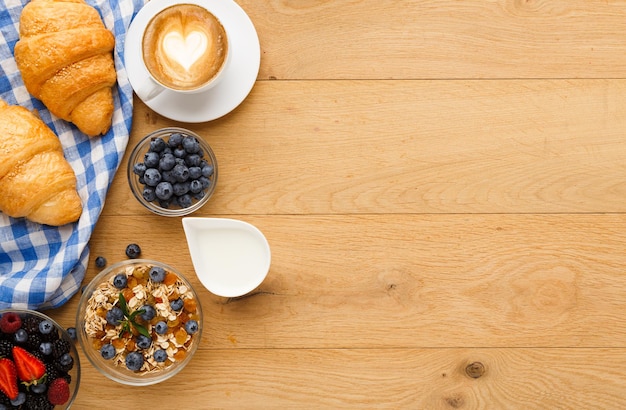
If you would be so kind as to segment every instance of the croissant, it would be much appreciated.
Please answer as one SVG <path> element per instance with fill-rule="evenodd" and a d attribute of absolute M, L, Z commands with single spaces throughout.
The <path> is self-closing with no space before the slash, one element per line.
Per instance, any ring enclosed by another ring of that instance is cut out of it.
<path fill-rule="evenodd" d="M 10 105 L 0 99 L 0 173 L 0 211 L 14 218 L 24 217 L 37 223 L 58 226 L 77 221 L 82 212 L 82 205 L 76 189 L 76 176 L 70 165 L 64 157 L 62 147 L 58 138 L 46 124 L 24 107 Z"/>
<path fill-rule="evenodd" d="M 15 45 L 14 56 L 27 90 L 38 99 L 56 116 L 73 123 L 84 133 L 90 136 L 105 134 L 111 126 L 114 108 L 112 90 L 117 78 L 112 54 L 115 44 L 114 35 L 106 29 L 97 10 L 82 0 L 33 0 L 23 8 L 20 18 L 20 39 Z"/>

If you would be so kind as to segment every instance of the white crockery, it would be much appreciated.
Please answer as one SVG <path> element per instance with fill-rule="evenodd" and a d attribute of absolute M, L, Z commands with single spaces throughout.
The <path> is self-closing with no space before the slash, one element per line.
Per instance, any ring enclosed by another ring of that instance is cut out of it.
<path fill-rule="evenodd" d="M 138 97 L 151 109 L 161 115 L 172 120 L 189 123 L 198 123 L 210 121 L 224 116 L 240 105 L 250 92 L 256 80 L 260 65 L 260 42 L 255 28 L 249 17 L 241 7 L 232 0 L 181 0 L 182 3 L 199 5 L 212 12 L 221 22 L 228 34 L 229 42 L 229 60 L 218 82 L 205 91 L 188 94 L 166 90 L 154 96 L 140 88 L 149 79 L 149 74 L 143 63 L 141 48 L 143 30 L 156 10 L 162 8 L 164 3 L 171 5 L 178 3 L 170 0 L 151 0 L 144 5 L 134 18 L 126 35 L 124 50 L 124 57 L 129 81 Z"/>
<path fill-rule="evenodd" d="M 245 295 L 259 286 L 266 277 L 270 267 L 271 259 L 271 253 L 268 241 L 260 230 L 249 223 L 239 220 L 222 218 L 184 217 L 182 222 L 189 248 L 193 265 L 200 282 L 213 294 L 225 297 L 236 297 Z"/>

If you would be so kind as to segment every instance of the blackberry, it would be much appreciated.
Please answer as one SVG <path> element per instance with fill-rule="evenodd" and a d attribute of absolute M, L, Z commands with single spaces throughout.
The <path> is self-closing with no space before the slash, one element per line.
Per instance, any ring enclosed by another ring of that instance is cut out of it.
<path fill-rule="evenodd" d="M 27 331 L 28 334 L 40 332 L 39 331 L 39 324 L 43 320 L 39 318 L 34 316 L 28 316 L 22 320 L 22 328 Z"/>
<path fill-rule="evenodd" d="M 53 380 L 62 376 L 62 371 L 58 370 L 54 363 L 55 362 L 44 362 L 46 368 L 47 380 Z"/>
<path fill-rule="evenodd" d="M 12 349 L 14 345 L 11 341 L 5 340 L 0 340 L 0 357 L 6 357 L 11 358 L 12 356 Z"/>
<path fill-rule="evenodd" d="M 24 408 L 31 410 L 52 410 L 55 406 L 51 404 L 45 395 L 33 394 L 29 394 L 26 396 L 26 400 L 24 404 Z"/>
<path fill-rule="evenodd" d="M 43 336 L 39 333 L 30 333 L 29 331 L 28 336 L 26 343 L 26 346 L 32 351 L 39 351 L 39 347 L 44 340 Z"/>
<path fill-rule="evenodd" d="M 58 339 L 52 342 L 52 356 L 56 359 L 63 355 L 63 354 L 71 352 L 70 351 L 70 343 L 67 341 L 63 339 Z"/>

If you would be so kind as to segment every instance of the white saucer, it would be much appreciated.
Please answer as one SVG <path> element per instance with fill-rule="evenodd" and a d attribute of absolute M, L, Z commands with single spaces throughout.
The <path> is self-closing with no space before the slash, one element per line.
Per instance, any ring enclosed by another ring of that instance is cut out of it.
<path fill-rule="evenodd" d="M 218 18 L 229 34 L 232 55 L 229 65 L 220 82 L 205 92 L 183 95 L 167 90 L 148 101 L 144 101 L 145 96 L 137 95 L 151 109 L 163 116 L 176 121 L 191 123 L 207 122 L 223 116 L 235 109 L 247 97 L 255 83 L 260 65 L 260 44 L 256 30 L 250 18 L 238 4 L 231 0 L 188 0 L 186 4 L 196 4 L 211 10 Z M 141 48 L 142 36 L 141 32 L 150 19 L 151 11 L 165 3 L 171 4 L 171 0 L 151 0 L 142 7 L 133 20 L 127 32 L 124 53 L 125 63 L 130 83 L 134 89 L 148 77 L 148 73 L 143 65 Z"/>
<path fill-rule="evenodd" d="M 249 223 L 239 220 L 223 218 L 185 217 L 182 222 L 195 272 L 202 284 L 211 292 L 216 295 L 226 297 L 237 297 L 245 295 L 259 286 L 267 276 L 271 262 L 271 251 L 267 240 L 261 231 Z"/>

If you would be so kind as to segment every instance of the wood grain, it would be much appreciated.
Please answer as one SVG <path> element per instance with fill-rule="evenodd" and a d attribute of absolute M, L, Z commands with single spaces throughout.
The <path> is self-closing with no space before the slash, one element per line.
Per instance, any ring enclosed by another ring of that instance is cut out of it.
<path fill-rule="evenodd" d="M 272 265 L 266 281 L 248 297 L 226 299 L 201 291 L 205 330 L 198 355 L 178 376 L 156 387 L 132 388 L 107 380 L 83 358 L 83 379 L 75 408 L 197 409 L 308 408 L 471 409 L 626 409 L 626 184 L 626 41 L 626 0 L 388 0 L 240 0 L 257 28 L 261 44 L 261 67 L 254 89 L 242 104 L 225 117 L 204 124 L 184 124 L 164 118 L 136 99 L 130 146 L 151 131 L 168 126 L 181 126 L 199 132 L 217 152 L 220 179 L 213 199 L 194 216 L 231 217 L 251 222 L 265 232 L 272 250 Z M 105 207 L 90 242 L 91 255 L 84 283 L 97 274 L 93 259 L 101 254 L 111 263 L 122 260 L 127 243 L 140 243 L 144 257 L 159 259 L 180 269 L 197 286 L 180 219 L 151 215 L 134 200 L 127 185 L 124 162 L 112 183 Z M 66 327 L 73 323 L 79 295 L 50 314 Z"/>
<path fill-rule="evenodd" d="M 503 408 L 510 409 L 597 409 L 618 408 L 626 404 L 623 388 L 624 373 L 618 370 L 626 366 L 625 349 L 460 349 L 333 349 L 311 350 L 271 349 L 201 350 L 195 360 L 177 376 L 176 391 L 163 392 L 164 386 L 152 386 L 132 390 L 133 407 L 139 410 L 181 408 L 182 402 L 195 403 L 188 408 L 216 409 L 221 408 L 329 408 L 401 408 L 438 410 Z M 129 389 L 104 379 L 87 368 L 82 381 L 101 386 L 88 396 L 80 395 L 77 404 L 79 408 L 100 408 L 106 402 L 109 409 L 127 406 Z M 485 366 L 483 375 L 477 378 L 469 377 L 465 368 L 475 363 Z M 159 404 L 152 403 L 155 397 L 159 398 Z"/>
<path fill-rule="evenodd" d="M 202 210 L 207 213 L 264 214 L 374 213 L 488 213 L 623 212 L 626 208 L 626 197 L 623 133 L 626 126 L 625 80 L 511 80 L 507 81 L 433 81 L 259 82 L 248 99 L 229 117 L 211 123 L 194 125 L 177 124 L 199 132 L 215 150 L 220 171 L 218 187 L 209 205 Z M 104 208 L 107 214 L 147 214 L 131 196 L 125 177 L 117 177 L 108 199 L 119 206 Z M 141 136 L 170 123 L 138 103 L 131 144 Z"/>
<path fill-rule="evenodd" d="M 260 79 L 385 79 L 550 78 L 623 78 L 626 71 L 626 46 L 619 33 L 625 30 L 626 8 L 623 1 L 595 0 L 466 0 L 389 0 L 384 2 L 373 0 L 277 0 L 261 2 L 246 0 L 240 3 L 253 20 L 260 34 L 263 63 L 259 75 Z"/>
<path fill-rule="evenodd" d="M 520 347 L 626 347 L 626 321 L 623 314 L 626 308 L 626 276 L 622 273 L 626 260 L 626 218 L 622 215 L 594 215 L 419 215 L 261 216 L 241 218 L 259 227 L 268 238 L 273 254 L 271 270 L 265 282 L 248 297 L 237 299 L 220 298 L 205 291 L 200 296 L 209 329 L 202 343 L 211 348 L 275 348 Z M 93 255 L 103 255 L 110 260 L 123 260 L 126 243 L 141 243 L 144 257 L 162 260 L 186 273 L 195 285 L 201 286 L 195 276 L 179 220 L 159 217 L 115 217 L 103 216 L 91 242 Z M 154 225 L 157 236 L 146 235 L 145 228 Z"/>

